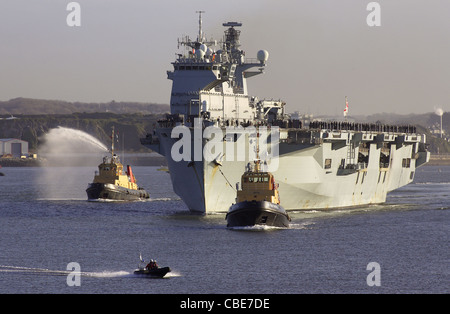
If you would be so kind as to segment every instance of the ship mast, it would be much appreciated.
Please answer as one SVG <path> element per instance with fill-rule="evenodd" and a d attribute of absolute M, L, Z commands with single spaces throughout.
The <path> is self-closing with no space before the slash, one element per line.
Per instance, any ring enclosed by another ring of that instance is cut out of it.
<path fill-rule="evenodd" d="M 259 138 L 260 136 L 259 131 L 259 127 L 257 128 L 256 149 L 256 153 L 255 168 L 255 172 L 260 172 L 260 166 L 259 149 Z"/>
<path fill-rule="evenodd" d="M 202 13 L 205 13 L 205 11 L 196 11 L 196 13 L 199 13 L 199 34 L 197 40 L 197 42 L 202 43 L 203 39 L 202 24 Z"/>

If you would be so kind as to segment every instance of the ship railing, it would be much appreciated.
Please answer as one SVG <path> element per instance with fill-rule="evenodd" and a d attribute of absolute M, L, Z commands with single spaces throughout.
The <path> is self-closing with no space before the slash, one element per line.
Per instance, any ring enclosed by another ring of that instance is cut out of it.
<path fill-rule="evenodd" d="M 244 64 L 252 64 L 259 65 L 263 66 L 265 64 L 260 63 L 262 62 L 260 61 L 256 58 L 245 58 L 244 60 Z"/>
<path fill-rule="evenodd" d="M 244 58 L 243 60 L 236 58 L 231 58 L 228 56 L 224 56 L 212 58 L 203 58 L 199 59 L 193 55 L 186 56 L 184 55 L 179 55 L 177 59 L 176 58 L 176 63 L 181 64 L 212 64 L 227 63 L 231 61 L 237 62 L 241 64 L 260 66 L 264 67 L 264 65 L 261 61 L 256 58 Z"/>
<path fill-rule="evenodd" d="M 398 133 L 415 134 L 417 130 L 414 125 L 392 125 L 376 123 L 363 123 L 336 121 L 322 121 L 314 120 L 309 123 L 309 129 L 323 129 L 333 131 L 335 130 L 340 131 L 349 131 L 368 132 L 391 133 Z"/>
<path fill-rule="evenodd" d="M 197 58 L 192 55 L 188 56 L 179 56 L 175 63 L 180 64 L 203 64 L 220 63 L 217 59 L 213 60 L 209 58 L 203 59 L 205 58 L 199 59 Z"/>
<path fill-rule="evenodd" d="M 236 58 L 231 58 L 228 56 L 224 56 L 212 58 L 200 59 L 196 58 L 193 54 L 188 56 L 179 56 L 177 60 L 176 59 L 176 63 L 181 64 L 222 64 L 230 62 L 236 62 L 241 64 L 259 66 L 263 67 L 264 65 L 256 58 L 244 58 L 243 60 Z"/>
<path fill-rule="evenodd" d="M 296 139 L 288 138 L 287 139 L 283 139 L 280 141 L 290 144 L 306 144 L 317 145 L 322 143 L 322 140 L 319 138 L 300 138 Z"/>
<path fill-rule="evenodd" d="M 244 88 L 241 86 L 236 86 L 233 88 L 233 92 L 236 94 L 243 94 L 244 92 Z"/>

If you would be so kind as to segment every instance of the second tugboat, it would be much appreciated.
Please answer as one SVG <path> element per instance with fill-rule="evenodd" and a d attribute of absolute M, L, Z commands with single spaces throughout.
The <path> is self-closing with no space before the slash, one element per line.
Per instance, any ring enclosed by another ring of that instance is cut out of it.
<path fill-rule="evenodd" d="M 114 152 L 114 127 L 112 133 L 112 137 L 111 156 L 105 156 L 102 163 L 98 166 L 100 170 L 95 174 L 93 182 L 88 185 L 86 191 L 89 201 L 102 199 L 107 200 L 133 200 L 148 199 L 149 195 L 147 191 L 137 185 L 137 182 L 130 166 L 127 164 L 127 170 L 124 174 L 123 166 L 120 162 L 119 158 Z"/>
<path fill-rule="evenodd" d="M 280 200 L 278 186 L 275 182 L 273 174 L 269 172 L 261 170 L 261 162 L 259 159 L 259 150 L 257 145 L 257 159 L 252 170 L 249 164 L 247 171 L 242 175 L 241 182 L 242 189 L 237 191 L 236 203 L 231 206 L 226 216 L 227 222 L 227 227 L 238 227 L 259 225 L 279 227 L 289 227 L 290 218 L 285 209 L 280 204 Z M 257 140 L 259 142 L 259 131 Z"/>
<path fill-rule="evenodd" d="M 226 216 L 227 222 L 227 227 L 237 227 L 261 225 L 265 226 L 284 227 L 289 227 L 290 218 L 285 209 L 280 205 L 280 201 L 278 188 L 278 184 L 275 183 L 273 174 L 266 172 L 260 170 L 260 160 L 255 161 L 255 169 L 247 171 L 242 175 L 242 189 L 237 191 L 236 203 L 231 206 Z"/>

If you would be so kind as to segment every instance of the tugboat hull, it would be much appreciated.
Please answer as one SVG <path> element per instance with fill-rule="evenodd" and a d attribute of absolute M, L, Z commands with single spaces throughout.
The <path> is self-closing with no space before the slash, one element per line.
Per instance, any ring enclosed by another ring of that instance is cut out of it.
<path fill-rule="evenodd" d="M 259 225 L 279 227 L 283 227 L 284 228 L 289 227 L 290 218 L 283 207 L 279 205 L 265 201 L 245 201 L 238 203 L 231 206 L 226 216 L 227 222 L 227 227 L 238 227 Z"/>
<path fill-rule="evenodd" d="M 126 188 L 111 184 L 97 183 L 90 183 L 86 191 L 89 200 L 97 200 L 101 199 L 116 200 L 124 200 L 128 201 L 144 199 L 149 199 L 149 194 L 144 189 L 140 189 L 136 190 Z"/>

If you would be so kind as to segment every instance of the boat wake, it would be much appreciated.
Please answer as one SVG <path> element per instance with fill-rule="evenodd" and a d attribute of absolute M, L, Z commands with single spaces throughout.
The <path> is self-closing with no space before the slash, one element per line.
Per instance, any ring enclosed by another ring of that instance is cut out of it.
<path fill-rule="evenodd" d="M 104 203 L 111 202 L 157 202 L 174 201 L 181 200 L 178 198 L 163 197 L 159 198 L 151 198 L 151 197 L 147 199 L 141 198 L 143 199 L 133 200 L 126 200 L 106 199 L 88 199 L 89 202 L 101 202 L 99 203 L 106 202 Z"/>
<path fill-rule="evenodd" d="M 64 271 L 52 270 L 41 268 L 22 267 L 18 266 L 12 266 L 0 265 L 0 273 L 3 272 L 3 273 L 7 272 L 16 273 L 22 273 L 39 274 L 60 275 L 66 275 L 70 273 L 69 271 Z"/>
<path fill-rule="evenodd" d="M 125 277 L 129 277 L 133 274 L 131 272 L 123 271 L 104 271 L 102 272 L 81 272 L 81 276 L 87 277 L 100 278 L 106 278 Z"/>
<path fill-rule="evenodd" d="M 110 199 L 102 199 L 98 198 L 100 199 L 87 199 L 87 201 L 95 203 L 95 202 L 100 203 L 112 203 L 129 202 L 137 202 L 141 200 L 128 200 Z"/>
<path fill-rule="evenodd" d="M 160 198 L 156 197 L 154 198 L 151 197 L 148 199 L 144 201 L 150 202 L 157 201 L 161 202 L 168 201 L 178 201 L 181 199 L 179 198 L 163 197 L 158 197 Z"/>
<path fill-rule="evenodd" d="M 245 231 L 257 231 L 255 232 L 262 231 L 270 231 L 281 230 L 285 230 L 290 229 L 285 227 L 281 227 L 262 225 L 254 225 L 252 226 L 244 226 L 226 227 L 230 230 Z"/>
<path fill-rule="evenodd" d="M 450 185 L 450 182 L 417 182 L 412 185 Z"/>
<path fill-rule="evenodd" d="M 289 227 L 280 227 L 263 225 L 245 226 L 227 227 L 227 229 L 241 231 L 252 231 L 259 232 L 283 230 L 293 230 L 310 229 L 312 224 L 313 226 L 315 222 L 303 222 L 301 223 L 291 223 L 290 222 Z"/>
<path fill-rule="evenodd" d="M 307 229 L 311 229 L 314 224 L 315 226 L 315 223 L 311 221 L 306 221 L 308 222 L 296 223 L 290 223 L 288 230 L 289 229 L 300 230 Z"/>
<path fill-rule="evenodd" d="M 63 270 L 53 270 L 42 268 L 36 268 L 17 266 L 0 265 L 0 273 L 6 273 L 29 274 L 36 275 L 59 276 L 67 276 L 73 273 L 73 271 Z M 80 272 L 81 277 L 90 278 L 132 278 L 143 277 L 135 274 L 133 272 L 127 271 L 102 271 L 98 272 Z M 183 275 L 179 272 L 175 271 L 171 271 L 164 278 L 180 277 Z"/>
<path fill-rule="evenodd" d="M 14 266 L 0 265 L 0 273 L 14 273 L 29 274 L 38 275 L 61 276 L 66 276 L 74 272 L 73 271 L 61 270 L 53 270 L 42 268 L 34 268 L 28 267 Z M 128 277 L 132 275 L 132 273 L 127 271 L 104 271 L 100 272 L 80 272 L 81 277 L 102 278 Z"/>
<path fill-rule="evenodd" d="M 82 197 L 77 198 L 73 197 L 74 198 L 55 197 L 51 197 L 47 198 L 38 198 L 35 200 L 40 201 L 48 201 L 52 202 L 65 201 L 84 201 L 87 199 L 85 198 L 80 198 Z"/>
<path fill-rule="evenodd" d="M 173 271 L 172 269 L 172 271 L 166 274 L 164 278 L 178 277 L 182 277 L 182 274 L 176 271 Z"/>

